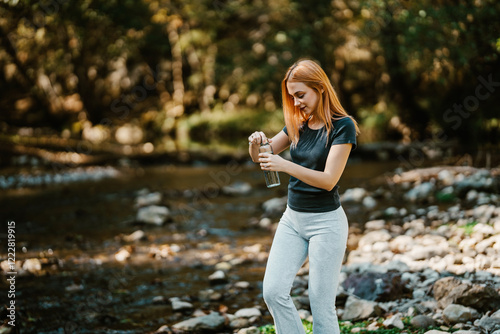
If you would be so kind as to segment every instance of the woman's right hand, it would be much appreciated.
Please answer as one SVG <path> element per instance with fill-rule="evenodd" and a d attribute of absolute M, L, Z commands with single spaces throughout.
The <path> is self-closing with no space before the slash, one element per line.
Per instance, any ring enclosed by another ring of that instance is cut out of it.
<path fill-rule="evenodd" d="M 255 131 L 255 132 L 251 134 L 248 138 L 249 144 L 259 145 L 263 142 L 271 142 L 271 140 L 267 138 L 265 134 L 261 131 Z"/>

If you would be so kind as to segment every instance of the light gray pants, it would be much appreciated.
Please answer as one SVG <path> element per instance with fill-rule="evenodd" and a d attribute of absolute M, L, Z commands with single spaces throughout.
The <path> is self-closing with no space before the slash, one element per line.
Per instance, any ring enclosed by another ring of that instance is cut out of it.
<path fill-rule="evenodd" d="M 340 333 L 335 305 L 335 301 L 341 267 L 346 248 L 348 232 L 348 220 L 342 207 L 330 212 L 318 213 L 297 212 L 287 207 L 279 223 L 270 252 L 263 283 L 263 297 L 274 320 L 277 334 L 301 334 L 305 333 L 301 320 L 291 298 L 290 293 L 295 276 L 309 254 L 309 284 L 308 289 L 313 321 L 313 334 L 321 334 Z"/>

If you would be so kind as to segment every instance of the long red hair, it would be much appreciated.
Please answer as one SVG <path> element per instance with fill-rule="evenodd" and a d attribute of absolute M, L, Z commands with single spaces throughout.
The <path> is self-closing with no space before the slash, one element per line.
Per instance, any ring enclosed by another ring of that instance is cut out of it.
<path fill-rule="evenodd" d="M 352 116 L 348 115 L 342 106 L 334 89 L 329 79 L 324 71 L 315 61 L 308 59 L 304 59 L 296 62 L 289 68 L 282 82 L 282 89 L 283 111 L 289 139 L 292 147 L 297 145 L 299 138 L 299 131 L 300 127 L 307 119 L 307 115 L 302 112 L 299 107 L 294 106 L 294 97 L 288 93 L 287 86 L 287 82 L 302 82 L 317 93 L 319 97 L 317 108 L 312 114 L 325 124 L 327 137 L 333 128 L 333 121 L 346 117 L 348 117 L 352 119 L 356 128 L 356 134 L 359 134 L 359 128 L 356 122 Z"/>

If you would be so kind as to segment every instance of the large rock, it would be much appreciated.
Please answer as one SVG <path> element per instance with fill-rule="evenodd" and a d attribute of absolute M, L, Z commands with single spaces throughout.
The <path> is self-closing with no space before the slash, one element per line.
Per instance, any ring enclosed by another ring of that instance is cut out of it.
<path fill-rule="evenodd" d="M 499 292 L 492 287 L 487 285 L 486 286 L 474 284 L 465 283 L 458 279 L 453 277 L 445 277 L 435 282 L 433 288 L 434 297 L 437 301 L 439 307 L 444 309 L 451 304 L 457 304 L 471 307 L 479 311 L 485 312 L 494 309 L 500 308 L 500 297 Z"/>
<path fill-rule="evenodd" d="M 402 282 L 400 273 L 393 272 L 383 273 L 365 272 L 358 274 L 351 274 L 346 278 L 342 284 L 343 289 L 364 300 L 379 301 L 389 301 L 403 298 L 408 292 L 405 286 Z"/>
<path fill-rule="evenodd" d="M 450 304 L 444 309 L 443 314 L 443 319 L 450 324 L 464 323 L 469 321 L 478 316 L 477 311 L 471 308 L 460 305 L 454 304 Z"/>
<path fill-rule="evenodd" d="M 189 319 L 176 324 L 171 327 L 175 330 L 190 331 L 215 331 L 223 329 L 225 322 L 225 318 L 216 312 L 213 312 L 208 315 Z"/>
<path fill-rule="evenodd" d="M 384 312 L 382 308 L 376 303 L 372 301 L 363 300 L 353 296 L 350 296 L 347 300 L 342 317 L 342 320 L 351 320 L 356 321 L 366 319 L 375 316 L 381 316 Z"/>

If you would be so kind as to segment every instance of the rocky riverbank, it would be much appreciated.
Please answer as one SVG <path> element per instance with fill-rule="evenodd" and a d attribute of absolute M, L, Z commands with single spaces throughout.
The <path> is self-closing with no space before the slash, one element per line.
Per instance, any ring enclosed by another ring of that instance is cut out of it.
<path fill-rule="evenodd" d="M 372 211 L 377 218 L 364 223 L 364 230 L 351 229 L 345 265 L 342 271 L 342 281 L 337 296 L 338 315 L 344 327 L 356 322 L 365 321 L 366 327 L 354 327 L 351 332 L 389 328 L 404 329 L 408 327 L 438 330 L 446 332 L 459 330 L 463 333 L 500 333 L 500 207 L 498 171 L 455 167 L 445 167 L 416 170 L 393 175 L 385 186 L 372 191 L 360 188 L 350 189 L 342 194 L 344 206 L 359 204 Z M 213 310 L 208 314 L 196 311 L 192 318 L 158 330 L 157 332 L 188 332 L 200 330 L 211 330 L 218 331 L 229 328 L 238 333 L 260 333 L 259 329 L 255 326 L 265 309 L 260 305 L 253 308 L 243 308 L 232 314 L 219 310 Z M 307 290 L 308 268 L 307 262 L 299 273 L 292 291 L 293 299 L 302 317 L 312 322 Z M 247 285 L 243 282 L 228 282 L 225 278 L 232 266 L 222 262 L 214 266 L 219 269 L 209 279 L 217 284 L 226 284 L 228 290 Z M 285 198 L 275 198 L 263 204 L 264 216 L 271 216 L 284 208 Z M 382 198 L 391 199 L 400 205 L 378 209 L 377 201 Z M 259 224 L 265 228 L 275 229 L 275 224 L 269 225 L 269 218 L 263 218 Z M 172 300 L 173 307 L 189 307 L 193 309 L 193 305 Z M 413 203 L 417 210 L 409 210 L 405 202 Z"/>
<path fill-rule="evenodd" d="M 342 327 L 354 332 L 391 328 L 402 331 L 421 328 L 449 332 L 457 329 L 471 333 L 492 333 L 500 329 L 500 185 L 499 170 L 447 166 L 392 173 L 366 188 L 352 187 L 342 192 L 342 203 L 351 221 L 347 252 L 336 303 Z M 169 268 L 182 267 L 206 273 L 205 285 L 174 296 L 158 293 L 139 302 L 139 308 L 159 306 L 168 315 L 161 315 L 164 323 L 148 333 L 259 333 L 272 321 L 262 299 L 260 282 L 270 246 L 270 237 L 286 204 L 286 197 L 273 198 L 250 210 L 248 225 L 242 233 L 250 231 L 258 236 L 252 244 L 235 243 L 227 232 L 217 241 L 220 230 L 198 227 L 189 233 L 182 230 L 200 207 L 212 206 L 239 198 L 246 202 L 257 190 L 244 181 L 225 185 L 209 194 L 192 191 L 149 191 L 145 189 L 135 192 L 131 205 L 134 217 L 123 226 L 142 226 L 131 233 L 123 233 L 105 242 L 113 252 L 72 261 L 89 263 L 94 269 L 110 264 L 162 264 L 162 272 L 168 272 Z M 115 275 L 95 301 L 100 311 L 77 314 L 75 321 L 81 316 L 88 322 L 101 317 L 113 318 L 106 313 L 117 304 L 131 301 L 123 281 L 132 281 L 133 272 L 123 279 Z M 21 258 L 16 262 L 19 277 L 58 276 L 70 262 L 48 251 L 36 256 Z M 292 291 L 293 300 L 305 320 L 312 322 L 308 296 L 308 266 L 307 262 L 297 276 Z M 88 286 L 78 282 L 64 286 L 67 295 L 85 297 Z M 172 231 L 170 236 L 158 238 L 154 233 L 160 229 Z M 8 271 L 8 261 L 2 261 L 2 271 Z M 140 333 L 136 331 L 114 330 L 115 333 Z M 247 280 L 252 271 L 259 279 Z M 176 202 L 181 196 L 188 204 Z M 182 210 L 187 206 L 193 208 L 188 213 Z M 71 326 L 77 328 L 78 323 L 65 322 Z M 156 277 L 153 284 L 164 284 Z M 224 210 L 237 210 L 226 206 Z"/>

